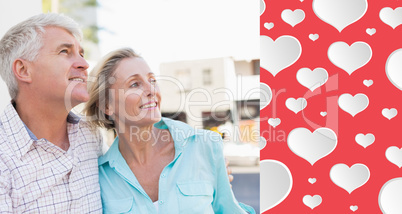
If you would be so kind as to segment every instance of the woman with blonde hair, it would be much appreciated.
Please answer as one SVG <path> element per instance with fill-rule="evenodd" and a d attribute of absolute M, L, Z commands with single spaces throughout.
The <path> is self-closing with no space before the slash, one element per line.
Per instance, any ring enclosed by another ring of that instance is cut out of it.
<path fill-rule="evenodd" d="M 221 136 L 214 132 L 203 130 L 197 130 L 184 123 L 161 117 L 160 105 L 161 101 L 160 91 L 154 74 L 142 57 L 129 48 L 124 48 L 108 53 L 94 69 L 96 80 L 89 89 L 90 99 L 87 103 L 85 109 L 86 114 L 92 124 L 110 129 L 115 129 L 117 136 L 107 153 L 99 158 L 99 175 L 103 208 L 105 213 L 141 213 L 145 214 L 160 213 L 255 213 L 251 207 L 237 202 L 230 187 L 222 150 L 223 146 Z"/>

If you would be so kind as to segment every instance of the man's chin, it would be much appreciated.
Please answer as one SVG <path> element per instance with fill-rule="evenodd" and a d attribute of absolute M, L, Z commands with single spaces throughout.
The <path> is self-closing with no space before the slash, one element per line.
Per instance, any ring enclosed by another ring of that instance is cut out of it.
<path fill-rule="evenodd" d="M 67 110 L 70 110 L 80 104 L 82 104 L 88 101 L 89 99 L 89 95 L 87 94 L 83 94 L 79 96 L 75 96 L 70 99 L 65 99 L 65 105 Z"/>

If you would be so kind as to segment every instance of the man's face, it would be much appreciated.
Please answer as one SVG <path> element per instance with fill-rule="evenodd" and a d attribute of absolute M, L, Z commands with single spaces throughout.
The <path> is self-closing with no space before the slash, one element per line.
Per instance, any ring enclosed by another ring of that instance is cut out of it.
<path fill-rule="evenodd" d="M 79 43 L 75 37 L 67 31 L 61 28 L 55 27 L 46 27 L 43 37 L 43 46 L 40 50 L 36 61 L 30 62 L 28 68 L 31 69 L 32 77 L 32 82 L 31 84 L 33 93 L 39 93 L 40 101 L 55 105 L 64 104 L 68 110 L 77 105 L 88 100 L 89 96 L 87 90 L 87 72 L 88 64 L 83 56 L 83 51 Z"/>

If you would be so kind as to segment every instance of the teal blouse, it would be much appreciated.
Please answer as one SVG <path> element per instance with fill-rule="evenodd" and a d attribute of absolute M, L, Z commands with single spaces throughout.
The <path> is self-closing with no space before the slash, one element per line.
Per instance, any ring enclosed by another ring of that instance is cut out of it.
<path fill-rule="evenodd" d="M 114 142 L 106 154 L 99 158 L 99 174 L 102 202 L 104 213 L 130 213 L 153 214 L 159 213 L 168 214 L 189 213 L 193 214 L 220 213 L 236 214 L 247 213 L 255 213 L 252 207 L 237 202 L 231 189 L 228 178 L 223 153 L 223 145 L 220 135 L 214 132 L 203 130 L 197 130 L 184 123 L 166 118 L 162 118 L 162 120 L 153 126 L 162 129 L 168 129 L 174 141 L 175 153 L 174 160 L 163 169 L 159 179 L 158 212 L 152 201 L 143 189 L 120 153 L 118 145 L 120 139 L 116 138 Z"/>

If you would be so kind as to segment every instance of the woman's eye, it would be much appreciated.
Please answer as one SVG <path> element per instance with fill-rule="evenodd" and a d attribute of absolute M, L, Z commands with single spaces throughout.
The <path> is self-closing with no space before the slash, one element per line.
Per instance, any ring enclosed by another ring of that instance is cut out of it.
<path fill-rule="evenodd" d="M 140 85 L 136 82 L 135 82 L 131 84 L 130 87 L 138 87 Z"/>
<path fill-rule="evenodd" d="M 152 78 L 150 80 L 151 83 L 155 84 L 157 81 L 156 79 Z"/>

